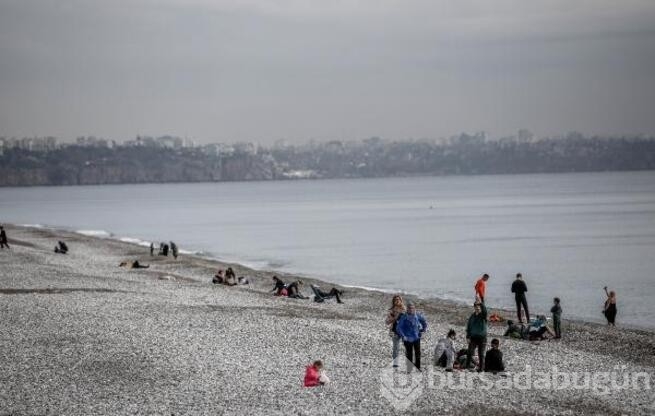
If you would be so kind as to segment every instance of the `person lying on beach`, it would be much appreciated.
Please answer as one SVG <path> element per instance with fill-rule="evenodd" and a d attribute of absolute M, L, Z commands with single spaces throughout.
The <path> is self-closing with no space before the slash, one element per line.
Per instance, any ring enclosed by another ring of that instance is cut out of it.
<path fill-rule="evenodd" d="M 453 367 L 456 353 L 454 346 L 454 341 L 456 338 L 456 330 L 450 329 L 446 337 L 442 338 L 438 341 L 434 351 L 433 360 L 435 366 L 445 367 L 447 372 L 453 371 Z"/>
<path fill-rule="evenodd" d="M 62 241 L 58 241 L 58 246 L 55 246 L 54 251 L 56 253 L 63 254 L 67 254 L 68 250 L 67 244 Z"/>
<path fill-rule="evenodd" d="M 546 317 L 542 315 L 538 315 L 536 319 L 530 323 L 528 331 L 528 340 L 532 341 L 536 341 L 546 339 L 546 334 L 550 335 L 550 337 L 554 337 L 555 335 L 553 331 L 548 327 Z"/>
<path fill-rule="evenodd" d="M 298 280 L 293 282 L 286 286 L 287 292 L 287 296 L 290 298 L 304 299 L 308 299 L 308 297 L 304 296 L 300 291 L 300 286 L 304 285 L 303 284 L 302 280 Z"/>
<path fill-rule="evenodd" d="M 498 339 L 494 338 L 491 342 L 491 349 L 486 352 L 484 368 L 484 372 L 491 372 L 494 374 L 505 371 L 502 352 L 498 349 L 500 344 Z"/>
<path fill-rule="evenodd" d="M 138 260 L 133 260 L 135 261 L 124 261 L 119 264 L 119 267 L 126 267 L 134 269 L 143 268 L 149 268 L 149 265 L 144 265 L 140 264 Z"/>
<path fill-rule="evenodd" d="M 331 381 L 325 373 L 323 364 L 321 360 L 316 360 L 313 364 L 306 367 L 304 379 L 304 387 L 312 387 L 321 386 L 329 383 Z"/>
<path fill-rule="evenodd" d="M 341 299 L 343 292 L 333 287 L 330 292 L 323 292 L 318 285 L 310 285 L 315 296 L 314 300 L 317 302 L 323 302 L 328 299 L 335 297 L 338 303 L 344 303 Z"/>
<path fill-rule="evenodd" d="M 273 276 L 272 279 L 275 285 L 271 292 L 275 292 L 276 297 L 277 296 L 286 296 L 288 293 L 286 288 L 286 284 L 279 278 L 277 276 Z"/>

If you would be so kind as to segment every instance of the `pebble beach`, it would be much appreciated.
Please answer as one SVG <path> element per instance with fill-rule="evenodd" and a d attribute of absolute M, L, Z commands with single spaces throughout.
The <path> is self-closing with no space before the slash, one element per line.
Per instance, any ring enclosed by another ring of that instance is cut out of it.
<path fill-rule="evenodd" d="M 619 326 L 613 329 L 596 323 L 563 320 L 563 340 L 533 342 L 504 338 L 505 324 L 490 325 L 489 339 L 499 337 L 508 374 L 504 376 L 457 372 L 451 376 L 456 380 L 466 377 L 467 382 L 448 386 L 444 373 L 432 366 L 432 352 L 437 341 L 452 327 L 458 332 L 457 348 L 463 348 L 466 321 L 473 308 L 444 300 L 411 298 L 430 325 L 422 340 L 423 372 L 413 374 L 410 382 L 389 383 L 407 375 L 391 368 L 391 341 L 383 321 L 393 295 L 381 292 L 335 286 L 344 291 L 343 304 L 276 297 L 270 293 L 274 273 L 287 282 L 299 278 L 186 255 L 177 258 L 150 255 L 148 249 L 137 245 L 62 231 L 5 225 L 11 249 L 0 250 L 0 415 L 37 415 L 142 414 L 175 415 L 234 414 L 260 415 L 283 414 L 310 415 L 343 414 L 579 415 L 655 415 L 655 332 Z M 520 387 L 518 374 L 552 374 L 553 370 L 591 375 L 590 385 Z M 321 358 L 332 383 L 322 387 L 302 388 L 305 365 Z M 216 269 L 229 267 L 249 279 L 250 285 L 230 287 L 210 283 Z M 305 296 L 311 295 L 310 282 L 328 290 L 334 285 L 302 276 Z M 128 259 L 151 265 L 146 269 L 129 269 L 117 266 Z M 71 251 L 64 255 L 52 252 L 58 240 L 65 241 Z M 512 319 L 513 313 L 488 306 L 491 311 Z"/>

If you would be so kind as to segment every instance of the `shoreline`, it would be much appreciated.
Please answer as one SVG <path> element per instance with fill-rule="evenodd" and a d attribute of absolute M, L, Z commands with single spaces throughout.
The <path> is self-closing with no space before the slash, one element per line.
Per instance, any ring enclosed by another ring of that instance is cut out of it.
<path fill-rule="evenodd" d="M 145 247 L 110 239 L 85 236 L 66 231 L 7 226 L 12 251 L 0 250 L 0 319 L 5 327 L 0 342 L 0 361 L 6 364 L 0 370 L 0 413 L 81 414 L 175 413 L 284 414 L 400 414 L 380 392 L 380 376 L 390 361 L 391 344 L 383 320 L 392 295 L 372 290 L 346 288 L 343 304 L 274 297 L 270 293 L 273 273 L 288 281 L 298 275 L 248 269 L 240 265 L 183 255 L 178 258 L 151 256 Z M 506 326 L 490 324 L 489 338 L 499 337 L 509 372 L 518 373 L 530 366 L 541 372 L 553 365 L 568 371 L 612 371 L 617 367 L 646 373 L 655 381 L 655 332 L 622 328 L 609 329 L 599 324 L 564 320 L 562 341 L 528 342 L 501 337 Z M 458 391 L 430 389 L 428 384 L 409 410 L 420 413 L 450 413 L 471 415 L 532 414 L 650 414 L 655 398 L 652 390 L 620 390 L 602 396 L 588 390 L 544 391 Z M 430 367 L 435 342 L 453 327 L 459 334 L 457 346 L 462 347 L 464 326 L 472 308 L 444 300 L 409 297 L 430 324 L 423 340 L 424 367 Z M 301 389 L 304 366 L 315 359 L 324 359 L 332 383 L 322 389 Z M 229 287 L 210 283 L 216 268 L 232 266 L 238 276 L 245 275 L 253 281 L 250 286 Z M 118 262 L 130 259 L 151 265 L 149 269 L 118 268 Z M 51 249 L 59 238 L 71 248 L 68 255 L 54 254 Z M 303 277 L 307 284 L 316 282 L 329 289 L 330 283 Z"/>
<path fill-rule="evenodd" d="M 385 295 L 400 294 L 410 299 L 426 302 L 441 302 L 452 303 L 454 307 L 469 309 L 469 305 L 465 300 L 447 298 L 436 296 L 422 296 L 414 292 L 404 290 L 388 289 L 345 283 L 330 282 L 328 278 L 312 276 L 298 271 L 286 271 L 255 267 L 239 260 L 224 259 L 210 254 L 205 255 L 203 251 L 196 251 L 180 250 L 180 256 L 184 256 L 212 262 L 226 266 L 237 266 L 245 271 L 260 273 L 276 274 L 280 276 L 284 275 L 294 279 L 300 279 L 304 281 L 310 281 L 327 286 L 338 286 L 344 288 L 374 292 Z M 149 248 L 149 242 L 138 237 L 125 236 L 120 238 L 108 230 L 77 230 L 67 227 L 61 227 L 38 224 L 6 224 L 15 227 L 30 229 L 45 230 L 55 233 L 62 232 L 85 237 L 118 242 L 144 248 Z M 562 322 L 606 326 L 601 319 L 595 321 L 587 318 L 574 315 L 565 319 Z M 638 325 L 630 323 L 621 323 L 619 328 L 655 334 L 655 324 L 651 327 Z M 502 307 L 493 307 L 495 311 L 500 311 L 509 319 L 514 320 L 516 311 Z M 550 314 L 545 313 L 546 317 L 550 321 Z"/>

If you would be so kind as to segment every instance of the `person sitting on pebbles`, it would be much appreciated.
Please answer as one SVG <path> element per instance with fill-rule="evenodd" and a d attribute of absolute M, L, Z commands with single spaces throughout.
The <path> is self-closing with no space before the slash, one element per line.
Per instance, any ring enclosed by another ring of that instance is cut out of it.
<path fill-rule="evenodd" d="M 304 379 L 304 387 L 313 387 L 320 386 L 328 384 L 331 381 L 325 373 L 323 363 L 321 360 L 315 360 L 313 364 L 306 367 Z"/>
<path fill-rule="evenodd" d="M 528 340 L 532 341 L 536 341 L 546 339 L 546 333 L 551 337 L 555 337 L 555 333 L 548 327 L 546 317 L 543 315 L 538 315 L 536 319 L 530 323 L 528 331 Z"/>
<path fill-rule="evenodd" d="M 275 292 L 275 296 L 286 296 L 288 293 L 285 282 L 276 276 L 273 276 L 272 279 L 275 285 L 271 292 Z"/>
<path fill-rule="evenodd" d="M 289 298 L 304 299 L 309 299 L 300 292 L 300 288 L 303 284 L 302 280 L 297 280 L 287 285 L 287 295 Z"/>
<path fill-rule="evenodd" d="M 435 367 L 436 366 L 445 367 L 445 371 L 449 372 L 453 371 L 453 367 L 456 353 L 454 346 L 454 341 L 456 338 L 456 332 L 454 329 L 450 329 L 446 337 L 440 339 L 436 345 L 433 357 Z"/>
<path fill-rule="evenodd" d="M 124 261 L 119 264 L 119 267 L 126 267 L 131 269 L 148 268 L 149 268 L 149 265 L 144 265 L 140 264 L 138 260 L 133 260 L 135 261 Z"/>
<path fill-rule="evenodd" d="M 503 357 L 502 353 L 499 348 L 500 342 L 497 338 L 493 338 L 491 342 L 491 349 L 486 352 L 484 370 L 486 372 L 491 372 L 494 374 L 505 371 L 505 367 L 503 361 Z"/>
<path fill-rule="evenodd" d="M 61 241 L 58 241 L 58 246 L 55 246 L 54 251 L 56 253 L 63 254 L 67 254 L 68 250 L 68 248 L 65 242 Z"/>

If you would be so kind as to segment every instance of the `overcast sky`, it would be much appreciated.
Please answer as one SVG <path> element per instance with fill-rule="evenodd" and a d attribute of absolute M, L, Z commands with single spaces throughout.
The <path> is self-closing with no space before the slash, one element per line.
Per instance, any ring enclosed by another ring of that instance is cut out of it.
<path fill-rule="evenodd" d="M 0 0 L 0 136 L 54 135 L 65 140 L 88 134 L 122 141 L 138 135 L 176 135 L 202 142 L 256 141 L 264 144 L 283 138 L 292 141 L 365 138 L 372 136 L 394 139 L 449 136 L 459 132 L 486 131 L 493 136 L 512 134 L 524 126 L 541 136 L 577 130 L 587 134 L 655 133 L 655 1 L 651 0 L 349 0 L 211 0 L 34 0 Z"/>

